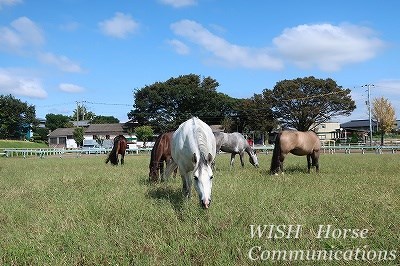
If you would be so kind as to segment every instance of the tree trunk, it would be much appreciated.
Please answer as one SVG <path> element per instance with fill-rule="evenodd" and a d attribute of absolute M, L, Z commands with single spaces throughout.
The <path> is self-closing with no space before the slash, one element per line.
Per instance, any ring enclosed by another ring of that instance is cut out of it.
<path fill-rule="evenodd" d="M 381 146 L 385 145 L 384 144 L 384 133 L 386 133 L 382 131 L 381 134 Z"/>

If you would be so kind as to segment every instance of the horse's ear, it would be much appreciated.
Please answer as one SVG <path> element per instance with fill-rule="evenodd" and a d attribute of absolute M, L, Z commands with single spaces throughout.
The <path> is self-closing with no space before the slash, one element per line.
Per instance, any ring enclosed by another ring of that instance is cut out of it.
<path fill-rule="evenodd" d="M 195 165 L 197 162 L 197 160 L 196 153 L 193 153 L 192 161 Z"/>
<path fill-rule="evenodd" d="M 208 164 L 211 164 L 213 160 L 213 156 L 209 153 L 207 157 L 207 160 Z"/>

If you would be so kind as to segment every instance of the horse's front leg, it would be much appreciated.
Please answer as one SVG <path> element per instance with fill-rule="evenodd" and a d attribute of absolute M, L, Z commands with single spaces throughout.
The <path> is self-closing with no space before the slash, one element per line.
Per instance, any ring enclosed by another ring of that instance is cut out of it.
<path fill-rule="evenodd" d="M 183 194 L 186 198 L 190 198 L 191 196 L 191 179 L 189 174 L 187 173 L 182 173 L 181 171 L 180 175 L 181 174 L 183 186 L 182 187 Z"/>
<path fill-rule="evenodd" d="M 284 160 L 285 158 L 283 154 L 281 154 L 279 161 L 279 168 L 282 174 L 284 174 Z"/>
<path fill-rule="evenodd" d="M 235 155 L 235 153 L 231 153 L 231 156 L 230 167 L 233 167 L 233 165 L 236 153 Z"/>
<path fill-rule="evenodd" d="M 163 177 L 164 176 L 164 161 L 162 160 L 161 159 L 158 163 L 157 172 L 157 178 L 158 180 L 159 176 Z M 163 179 L 165 178 L 161 178 Z"/>
<path fill-rule="evenodd" d="M 241 165 L 243 168 L 244 166 L 244 159 L 243 161 L 244 152 L 243 152 L 239 153 L 239 154 Z"/>
<path fill-rule="evenodd" d="M 312 156 L 313 164 L 314 166 L 315 164 L 316 169 L 316 173 L 319 173 L 319 152 L 314 152 Z"/>

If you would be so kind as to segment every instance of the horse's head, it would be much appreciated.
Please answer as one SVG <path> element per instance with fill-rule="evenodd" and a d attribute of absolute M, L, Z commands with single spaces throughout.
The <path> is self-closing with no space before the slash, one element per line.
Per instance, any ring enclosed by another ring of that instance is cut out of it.
<path fill-rule="evenodd" d="M 194 152 L 193 157 L 193 162 L 196 166 L 193 173 L 195 188 L 198 194 L 200 202 L 203 208 L 208 209 L 211 203 L 211 195 L 212 183 L 213 173 L 212 171 L 213 157 L 210 153 L 206 156 L 201 153 L 199 159 Z"/>
<path fill-rule="evenodd" d="M 255 151 L 252 151 L 250 154 L 249 158 L 249 162 L 255 167 L 258 168 L 259 166 L 258 159 L 257 155 Z"/>
<path fill-rule="evenodd" d="M 158 171 L 157 167 L 154 166 L 150 164 L 149 169 L 150 169 L 149 172 L 149 180 L 152 181 L 157 181 L 159 177 L 158 172 Z"/>

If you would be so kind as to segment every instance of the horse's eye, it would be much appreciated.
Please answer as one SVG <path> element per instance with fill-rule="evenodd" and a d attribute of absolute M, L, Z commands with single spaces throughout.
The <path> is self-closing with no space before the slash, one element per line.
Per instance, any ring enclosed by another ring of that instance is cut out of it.
<path fill-rule="evenodd" d="M 196 176 L 194 176 L 194 180 L 198 181 L 198 177 Z"/>
<path fill-rule="evenodd" d="M 210 179 L 211 181 L 213 178 L 213 176 L 211 176 Z"/>

